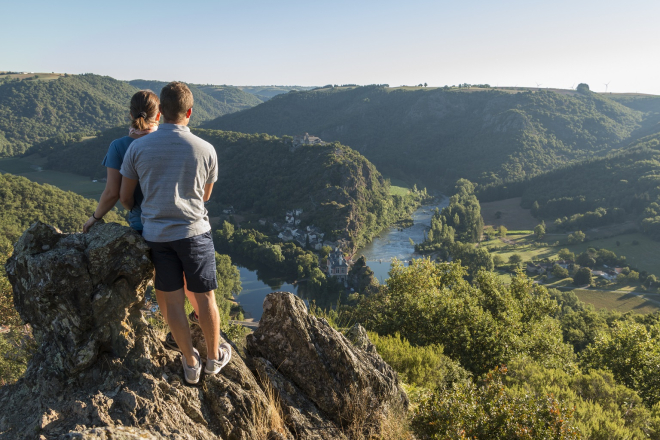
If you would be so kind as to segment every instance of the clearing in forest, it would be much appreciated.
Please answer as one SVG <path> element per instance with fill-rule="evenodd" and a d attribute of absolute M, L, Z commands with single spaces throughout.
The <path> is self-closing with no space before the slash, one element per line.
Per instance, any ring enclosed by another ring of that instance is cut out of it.
<path fill-rule="evenodd" d="M 490 225 L 496 228 L 503 224 L 508 230 L 533 230 L 536 225 L 540 223 L 540 220 L 534 218 L 531 214 L 530 210 L 521 208 L 520 203 L 522 198 L 518 197 L 509 199 L 485 203 L 481 203 L 481 212 L 485 225 Z M 497 212 L 500 213 L 498 218 Z"/>

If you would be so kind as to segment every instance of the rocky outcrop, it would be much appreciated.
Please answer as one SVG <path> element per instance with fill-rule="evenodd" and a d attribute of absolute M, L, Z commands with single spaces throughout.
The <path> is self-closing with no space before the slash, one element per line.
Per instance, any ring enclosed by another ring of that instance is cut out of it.
<path fill-rule="evenodd" d="M 285 394 L 299 394 L 290 390 L 299 389 L 318 409 L 327 415 L 339 426 L 347 426 L 355 422 L 356 411 L 365 411 L 365 419 L 360 422 L 367 426 L 376 426 L 392 407 L 408 406 L 406 393 L 400 388 L 396 372 L 374 351 L 365 351 L 356 347 L 340 333 L 333 329 L 325 320 L 309 315 L 303 300 L 290 293 L 279 292 L 268 295 L 264 302 L 264 310 L 258 330 L 247 337 L 248 352 L 253 356 L 266 359 L 273 368 L 265 370 L 272 382 L 278 384 L 284 379 Z M 295 404 L 286 406 L 294 411 L 298 409 Z M 277 376 L 270 373 L 274 370 L 278 372 Z"/>
<path fill-rule="evenodd" d="M 23 320 L 31 325 L 39 346 L 23 378 L 14 384 L 0 388 L 0 439 L 234 439 L 336 439 L 361 437 L 362 433 L 378 431 L 378 417 L 385 417 L 394 406 L 408 404 L 393 370 L 373 351 L 357 348 L 322 320 L 309 316 L 302 300 L 287 292 L 268 295 L 260 327 L 248 340 L 248 354 L 235 347 L 231 362 L 217 376 L 204 375 L 198 386 L 186 386 L 181 377 L 180 354 L 164 349 L 155 330 L 145 320 L 141 312 L 146 287 L 153 274 L 146 244 L 136 232 L 116 224 L 98 224 L 87 234 L 63 234 L 48 225 L 36 223 L 21 237 L 7 265 L 7 273 L 14 289 L 14 302 Z M 192 338 L 203 356 L 205 347 L 201 332 L 195 327 Z M 361 408 L 366 416 L 358 420 L 346 410 Z"/>

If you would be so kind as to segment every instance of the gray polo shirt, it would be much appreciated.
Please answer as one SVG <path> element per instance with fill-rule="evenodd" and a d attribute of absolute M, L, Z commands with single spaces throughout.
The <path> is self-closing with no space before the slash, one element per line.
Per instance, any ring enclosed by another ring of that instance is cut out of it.
<path fill-rule="evenodd" d="M 211 228 L 203 199 L 205 184 L 217 181 L 217 156 L 215 150 L 211 144 L 192 134 L 187 126 L 171 124 L 161 124 L 158 130 L 132 142 L 126 153 L 120 172 L 125 177 L 139 181 L 144 197 L 141 205 L 142 211 L 143 235 L 146 240 L 156 242 L 165 242 L 179 240 L 208 232 Z"/>

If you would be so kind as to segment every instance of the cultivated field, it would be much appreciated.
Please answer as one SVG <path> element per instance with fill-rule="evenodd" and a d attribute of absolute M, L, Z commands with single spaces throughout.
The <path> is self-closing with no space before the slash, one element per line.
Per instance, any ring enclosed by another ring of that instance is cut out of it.
<path fill-rule="evenodd" d="M 632 311 L 636 313 L 645 314 L 660 311 L 660 295 L 656 294 L 637 295 L 630 293 L 621 293 L 587 289 L 575 289 L 574 291 L 580 300 L 586 303 L 593 304 L 596 310 L 604 309 L 615 310 L 622 312 Z"/>
<path fill-rule="evenodd" d="M 541 222 L 530 214 L 530 210 L 524 209 L 520 207 L 521 198 L 513 198 L 494 202 L 481 203 L 481 211 L 485 225 L 491 225 L 495 228 L 503 224 L 508 230 L 533 230 L 536 225 Z M 500 219 L 496 218 L 496 214 L 499 210 L 501 214 Z"/>
<path fill-rule="evenodd" d="M 62 73 L 53 73 L 55 72 L 48 73 L 36 72 L 7 74 L 7 71 L 0 71 L 0 79 L 7 77 L 14 78 L 26 79 L 41 80 L 54 80 L 65 75 Z"/>

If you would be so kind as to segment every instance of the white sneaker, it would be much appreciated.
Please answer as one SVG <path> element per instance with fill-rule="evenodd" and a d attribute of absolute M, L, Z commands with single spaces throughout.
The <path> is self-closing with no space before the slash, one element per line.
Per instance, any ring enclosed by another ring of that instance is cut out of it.
<path fill-rule="evenodd" d="M 197 361 L 196 366 L 194 367 L 189 367 L 185 358 L 185 356 L 181 355 L 182 365 L 183 363 L 184 377 L 185 381 L 189 384 L 198 384 L 200 377 L 202 368 L 201 359 L 198 350 L 194 348 L 194 355 Z"/>
<path fill-rule="evenodd" d="M 215 374 L 219 372 L 223 367 L 227 365 L 231 358 L 231 345 L 225 342 L 219 346 L 219 355 L 217 360 L 207 359 L 206 364 L 204 371 L 208 374 Z"/>

